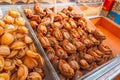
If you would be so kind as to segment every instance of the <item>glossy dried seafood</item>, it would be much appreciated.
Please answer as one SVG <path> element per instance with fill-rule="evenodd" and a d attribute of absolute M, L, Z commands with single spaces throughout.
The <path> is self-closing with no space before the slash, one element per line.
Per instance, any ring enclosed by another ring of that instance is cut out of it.
<path fill-rule="evenodd" d="M 95 60 L 97 60 L 101 59 L 101 55 L 100 57 L 93 49 L 89 49 L 88 52 L 89 54 L 93 56 Z"/>
<path fill-rule="evenodd" d="M 99 50 L 99 49 L 95 47 L 94 50 L 99 56 L 103 56 L 105 54 Z"/>
<path fill-rule="evenodd" d="M 8 16 L 9 15 L 15 18 L 18 17 L 20 17 L 20 12 L 19 14 L 18 10 L 14 9 L 10 9 L 8 12 Z"/>
<path fill-rule="evenodd" d="M 77 26 L 75 22 L 71 17 L 69 20 L 69 22 L 72 28 L 77 28 Z"/>
<path fill-rule="evenodd" d="M 67 40 L 65 40 L 62 42 L 62 46 L 64 50 L 65 49 L 68 53 L 76 53 L 76 49 L 77 50 L 75 46 Z"/>
<path fill-rule="evenodd" d="M 40 75 L 43 79 L 45 76 L 44 71 L 40 68 L 36 68 L 32 71 L 34 71 L 40 74 Z"/>
<path fill-rule="evenodd" d="M 84 69 L 89 69 L 90 65 L 88 64 L 86 60 L 83 59 L 79 61 L 80 65 L 81 68 Z"/>
<path fill-rule="evenodd" d="M 36 72 L 31 72 L 30 74 L 29 72 L 29 76 L 28 74 L 27 80 L 42 80 L 42 78 L 40 74 Z"/>
<path fill-rule="evenodd" d="M 30 20 L 35 21 L 39 24 L 41 21 L 41 19 L 39 15 L 32 15 L 30 19 Z"/>
<path fill-rule="evenodd" d="M 38 38 L 44 48 L 48 47 L 52 46 L 51 45 L 47 37 L 43 36 L 41 36 L 41 32 L 39 35 L 38 33 Z"/>
<path fill-rule="evenodd" d="M 55 45 L 54 50 L 55 48 L 55 52 L 58 57 L 63 59 L 67 58 L 67 54 L 66 51 L 63 50 L 59 45 Z"/>
<path fill-rule="evenodd" d="M 83 73 L 81 71 L 77 70 L 75 73 L 75 74 L 72 79 L 75 80 L 79 79 L 82 75 L 83 77 Z"/>
<path fill-rule="evenodd" d="M 28 7 L 24 9 L 24 14 L 25 14 L 27 18 L 31 18 L 31 17 L 33 14 L 33 12 L 31 8 L 29 7 Z"/>
<path fill-rule="evenodd" d="M 35 59 L 41 67 L 42 66 L 44 65 L 44 61 L 42 57 L 42 56 L 39 55 L 39 54 L 29 50 L 26 52 L 26 55 L 30 57 Z"/>
<path fill-rule="evenodd" d="M 0 25 L 1 27 L 5 27 L 5 25 L 6 25 L 4 21 L 0 20 Z"/>
<path fill-rule="evenodd" d="M 1 44 L 4 45 L 10 45 L 14 40 L 14 36 L 13 35 L 9 33 L 4 33 L 6 34 L 2 35 L 1 40 Z"/>
<path fill-rule="evenodd" d="M 15 24 L 11 25 L 12 24 L 6 24 L 5 30 L 4 31 L 8 33 L 14 34 L 16 29 L 19 27 Z"/>
<path fill-rule="evenodd" d="M 57 14 L 55 14 L 54 17 L 54 21 L 61 21 L 63 19 L 61 15 Z"/>
<path fill-rule="evenodd" d="M 78 32 L 77 33 L 76 29 L 72 29 L 70 32 L 72 36 L 72 37 L 76 38 L 80 38 L 80 36 Z"/>
<path fill-rule="evenodd" d="M 63 26 L 61 22 L 53 22 L 51 25 L 53 29 L 56 28 L 57 28 L 61 29 Z"/>
<path fill-rule="evenodd" d="M 14 18 L 12 18 L 12 17 L 8 15 L 4 17 L 4 22 L 8 24 L 13 24 L 14 22 Z"/>
<path fill-rule="evenodd" d="M 86 49 L 85 43 L 84 45 L 79 39 L 75 38 L 74 37 L 72 41 L 73 43 L 76 47 L 78 51 L 80 51 Z"/>
<path fill-rule="evenodd" d="M 23 62 L 28 68 L 32 69 L 38 66 L 38 62 L 33 58 L 26 56 L 25 55 Z"/>
<path fill-rule="evenodd" d="M 87 36 L 87 34 L 82 28 L 78 27 L 77 29 L 77 33 L 78 32 L 80 36 Z"/>
<path fill-rule="evenodd" d="M 4 30 L 1 26 L 0 29 L 0 37 L 4 32 Z"/>
<path fill-rule="evenodd" d="M 73 68 L 75 70 L 79 70 L 80 67 L 77 61 L 73 60 L 69 61 L 68 62 L 72 69 Z"/>
<path fill-rule="evenodd" d="M 29 44 L 33 42 L 32 38 L 26 35 L 24 40 L 25 42 L 25 43 Z"/>
<path fill-rule="evenodd" d="M 37 79 L 37 78 L 41 80 L 46 76 L 43 70 L 44 62 L 43 58 L 37 52 L 37 50 L 35 44 L 34 44 L 32 39 L 29 35 L 28 33 L 28 29 L 25 26 L 25 20 L 21 17 L 19 12 L 15 9 L 10 9 L 6 15 L 5 16 L 4 21 L 0 21 L 0 45 L 1 43 L 0 48 L 0 70 L 1 74 L 0 75 L 0 79 L 9 80 L 27 80 L 29 76 L 32 72 L 32 70 L 39 74 L 39 77 L 37 74 L 33 75 L 35 74 L 30 75 L 30 76 L 34 77 L 30 79 Z M 34 70 L 35 68 L 39 68 L 41 69 L 36 69 L 39 71 Z M 16 21 L 10 21 L 10 19 L 12 20 L 12 19 Z"/>
<path fill-rule="evenodd" d="M 11 45 L 11 49 L 21 49 L 25 48 L 26 44 L 24 42 L 20 41 L 16 41 Z"/>
<path fill-rule="evenodd" d="M 69 22 L 65 21 L 67 22 L 64 22 L 64 28 L 68 30 L 71 30 L 72 28 L 72 27 Z"/>
<path fill-rule="evenodd" d="M 98 39 L 102 40 L 106 39 L 105 35 L 99 30 L 97 29 L 94 31 L 93 32 L 94 36 Z"/>
<path fill-rule="evenodd" d="M 18 32 L 23 34 L 27 34 L 28 33 L 28 29 L 24 26 L 20 26 L 18 29 Z"/>
<path fill-rule="evenodd" d="M 55 50 L 51 47 L 49 47 L 46 49 L 46 53 L 50 61 L 52 58 L 54 58 L 55 54 Z"/>
<path fill-rule="evenodd" d="M 85 18 L 81 17 L 78 21 L 78 24 L 76 24 L 84 28 L 85 26 L 86 28 L 87 23 Z"/>
<path fill-rule="evenodd" d="M 59 11 L 58 13 L 61 17 L 66 18 L 68 18 L 68 16 L 62 12 Z M 68 23 L 68 25 L 69 25 L 69 24 Z"/>
<path fill-rule="evenodd" d="M 24 65 L 23 64 L 19 66 L 17 74 L 18 75 L 18 79 L 21 80 L 25 80 L 27 78 L 28 74 L 28 68 Z"/>
<path fill-rule="evenodd" d="M 86 54 L 85 53 L 84 58 L 88 63 L 92 63 L 94 61 L 94 57 L 88 54 Z"/>
<path fill-rule="evenodd" d="M 88 48 L 93 46 L 93 43 L 90 39 L 86 38 L 82 37 L 84 38 L 80 38 L 80 41 L 84 43 L 86 46 L 87 48 L 88 46 Z"/>
<path fill-rule="evenodd" d="M 4 80 L 10 80 L 10 77 L 8 73 L 0 73 L 0 78 Z"/>
<path fill-rule="evenodd" d="M 37 52 L 37 49 L 34 43 L 33 43 L 29 45 L 30 50 L 34 52 Z M 27 51 L 27 50 L 26 49 L 26 51 Z"/>
<path fill-rule="evenodd" d="M 61 11 L 55 12 L 55 8 L 47 8 L 43 9 L 39 3 L 36 3 L 32 11 L 32 9 L 28 8 L 24 10 L 27 18 L 28 18 L 30 23 L 43 47 L 48 57 L 55 69 L 58 73 L 61 79 L 65 80 L 68 79 L 76 80 L 77 79 L 88 72 L 88 71 L 92 70 L 98 66 L 113 58 L 112 52 L 106 47 L 105 46 L 101 46 L 102 43 L 105 38 L 105 36 L 95 28 L 91 28 L 91 26 L 89 26 L 89 22 L 84 18 L 84 15 L 79 13 L 74 7 L 70 6 L 67 8 L 63 8 Z M 40 18 L 40 24 L 35 18 L 37 17 L 35 16 L 39 16 Z M 33 16 L 33 12 L 34 12 L 35 17 L 31 17 Z M 27 13 L 27 11 L 32 13 L 31 14 Z M 30 50 L 26 48 L 26 52 L 28 50 Z"/>
<path fill-rule="evenodd" d="M 7 71 L 10 71 L 14 69 L 15 67 L 15 65 L 13 61 L 9 59 L 5 59 L 4 65 L 4 69 Z"/>
<path fill-rule="evenodd" d="M 3 70 L 5 62 L 3 57 L 1 55 L 0 57 L 0 72 Z"/>
<path fill-rule="evenodd" d="M 24 57 L 26 53 L 25 53 L 24 49 L 19 50 L 20 49 L 16 49 L 20 51 L 18 53 L 16 56 L 18 58 L 23 58 Z"/>
<path fill-rule="evenodd" d="M 68 31 L 64 29 L 63 28 L 62 32 L 64 39 L 68 39 L 67 40 L 71 41 L 71 37 Z"/>
<path fill-rule="evenodd" d="M 17 73 L 18 72 L 14 73 L 10 76 L 10 80 L 18 80 L 18 76 Z"/>
<path fill-rule="evenodd" d="M 63 40 L 63 36 L 60 30 L 58 29 L 54 29 L 53 34 L 53 35 L 57 40 L 62 41 Z"/>
<path fill-rule="evenodd" d="M 3 56 L 8 56 L 10 53 L 10 48 L 9 47 L 4 45 L 0 45 L 0 55 Z"/>
<path fill-rule="evenodd" d="M 42 32 L 40 33 L 46 34 L 47 33 L 47 29 L 45 25 L 43 24 L 39 24 L 37 30 L 37 32 Z"/>
<path fill-rule="evenodd" d="M 99 50 L 106 54 L 108 54 L 108 55 L 112 53 L 112 50 L 107 46 L 103 45 L 99 45 Z"/>
<path fill-rule="evenodd" d="M 53 37 L 49 36 L 48 39 L 51 45 L 51 46 L 55 46 L 55 45 L 59 44 L 55 37 Z"/>
<path fill-rule="evenodd" d="M 96 39 L 93 35 L 89 35 L 89 39 L 95 44 L 93 45 L 99 45 L 100 43 L 100 41 Z"/>
<path fill-rule="evenodd" d="M 58 66 L 60 71 L 65 77 L 69 78 L 73 76 L 74 75 L 74 71 L 70 66 L 65 60 L 59 60 L 59 62 Z"/>
<path fill-rule="evenodd" d="M 21 59 L 17 59 L 17 57 L 14 61 L 15 65 L 19 66 L 23 64 L 23 63 Z"/>
<path fill-rule="evenodd" d="M 38 23 L 35 21 L 29 21 L 31 25 L 34 30 L 37 30 Z"/>
<path fill-rule="evenodd" d="M 20 26 L 24 26 L 25 24 L 25 19 L 21 17 L 19 17 L 15 19 L 15 24 L 16 24 Z"/>
<path fill-rule="evenodd" d="M 37 3 L 34 5 L 34 9 L 35 13 L 39 15 L 43 13 L 43 9 L 41 7 L 39 3 Z"/>

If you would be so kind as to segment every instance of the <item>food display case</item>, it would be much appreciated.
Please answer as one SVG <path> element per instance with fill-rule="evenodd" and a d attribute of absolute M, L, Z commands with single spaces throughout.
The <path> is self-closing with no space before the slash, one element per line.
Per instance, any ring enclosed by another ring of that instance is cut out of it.
<path fill-rule="evenodd" d="M 25 80 L 34 79 L 47 80 L 111 80 L 111 79 L 115 80 L 119 80 L 120 78 L 119 76 L 120 72 L 120 34 L 120 27 L 107 18 L 100 16 L 98 18 L 98 14 L 95 18 L 87 18 L 84 12 L 82 12 L 76 4 L 77 3 L 69 2 L 67 3 L 61 3 L 51 4 L 41 3 L 40 2 L 41 8 L 38 4 L 40 3 L 33 4 L 26 4 L 16 3 L 19 5 L 13 5 L 5 6 L 9 4 L 3 3 L 5 4 L 0 5 L 1 12 L 0 16 L 3 21 L 4 21 L 5 14 L 10 15 L 8 14 L 7 14 L 9 10 L 14 9 L 12 8 L 17 9 L 25 21 L 25 27 L 28 28 L 30 37 L 31 37 L 37 49 L 37 53 L 39 53 L 40 54 L 44 61 L 44 67 L 40 67 L 38 68 L 43 69 L 44 73 L 44 77 L 40 72 L 39 74 L 42 78 L 33 74 L 28 73 L 26 77 L 25 76 Z M 23 58 L 19 60 L 22 60 L 24 65 L 28 67 L 29 72 L 35 71 L 34 70 L 34 68 L 30 70 L 29 66 L 24 62 L 24 56 Z M 11 74 L 9 74 L 9 79 L 5 78 L 0 72 L 0 78 L 4 78 L 6 80 L 11 80 Z M 65 38 L 61 38 L 59 34 L 59 30 L 64 36 L 63 32 L 66 32 L 66 36 L 63 37 Z M 38 14 L 36 14 L 35 9 L 38 10 L 42 9 L 40 13 L 39 14 L 40 18 L 38 18 Z M 47 42 L 46 42 L 48 37 L 51 46 L 46 46 Z M 37 22 L 34 27 L 31 23 L 31 21 Z M 56 16 L 55 20 L 54 21 L 52 15 Z M 26 9 L 27 9 L 29 13 L 25 13 L 25 9 Z M 41 24 L 42 22 L 46 22 L 45 25 Z M 37 20 L 36 18 L 31 16 L 37 16 Z M 48 18 L 46 19 L 42 21 L 43 18 Z M 49 24 L 49 17 L 51 21 Z M 60 2 L 63 0 L 57 0 Z M 53 13 L 49 15 L 46 15 L 50 13 Z M 95 43 L 89 43 L 90 41 Z M 55 54 L 51 54 L 55 51 Z M 27 51 L 25 55 L 28 55 Z M 81 58 L 79 58 L 75 56 L 79 56 Z M 103 3 L 100 3 L 100 7 L 101 5 Z M 61 21 L 59 25 L 59 20 Z M 56 21 L 56 26 L 55 24 L 53 25 Z M 16 80 L 17 78 L 18 77 L 14 78 Z M 96 6 L 93 7 L 97 8 Z M 58 35 L 59 37 L 55 36 Z M 6 57 L 3 58 L 6 59 Z M 37 5 L 36 7 L 34 6 Z M 55 10 L 54 8 L 55 5 Z M 33 14 L 31 13 L 34 12 Z M 46 12 L 45 14 L 43 13 Z M 37 27 L 40 26 L 39 28 Z M 51 26 L 53 27 L 48 27 Z M 52 38 L 55 37 L 54 39 Z M 63 53 L 65 54 L 60 54 Z"/>

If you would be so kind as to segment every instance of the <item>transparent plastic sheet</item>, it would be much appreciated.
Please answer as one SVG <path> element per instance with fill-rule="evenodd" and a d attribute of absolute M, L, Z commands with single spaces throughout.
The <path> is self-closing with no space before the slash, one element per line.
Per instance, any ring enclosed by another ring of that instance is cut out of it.
<path fill-rule="evenodd" d="M 103 2 L 81 2 L 77 3 L 77 7 L 78 5 L 79 7 L 84 13 L 84 15 L 85 13 L 87 17 L 90 18 L 94 17 L 98 16 L 96 17 L 100 16 L 103 4 Z"/>
<path fill-rule="evenodd" d="M 116 60 L 117 56 L 114 59 L 109 60 L 108 62 L 106 62 L 106 63 L 100 66 L 99 66 L 93 70 L 82 76 L 82 77 L 80 77 L 77 80 L 81 80 L 86 78 L 92 74 L 94 74 L 96 71 L 98 71 L 106 66 Z M 91 23 L 91 21 L 84 15 L 85 19 L 87 20 L 88 23 L 87 24 L 91 29 L 96 29 L 96 27 Z M 60 10 L 69 6 L 69 5 L 57 5 L 57 10 Z M 49 60 L 46 54 L 45 54 L 45 52 L 38 39 L 37 39 L 37 37 L 35 36 L 36 37 L 36 40 L 40 44 L 40 47 L 43 53 L 46 56 L 47 60 Z M 41 5 L 42 8 L 50 8 L 50 7 L 54 7 L 54 5 Z M 76 5 L 71 5 L 74 6 L 75 8 L 80 14 L 84 14 Z M 21 6 L 21 11 L 23 11 L 25 7 L 27 7 L 27 6 Z M 27 5 L 31 7 L 33 7 L 34 5 Z M 57 73 L 54 74 L 57 75 L 58 80 L 59 79 Z M 32 29 L 31 25 L 29 24 L 30 26 L 29 27 L 30 27 L 30 29 Z M 25 19 L 27 20 L 26 16 L 24 15 Z M 32 30 L 33 31 L 33 33 L 35 35 L 34 31 Z M 23 14 L 25 14 L 22 12 Z M 53 70 L 55 71 L 54 69 Z M 28 22 L 29 23 L 29 22 Z M 50 61 L 49 62 L 50 62 Z M 53 67 L 52 67 L 53 68 Z M 92 79 L 91 80 L 92 80 Z"/>
<path fill-rule="evenodd" d="M 37 52 L 40 53 L 41 56 L 43 57 L 45 65 L 44 65 L 43 69 L 45 73 L 45 77 L 44 80 L 60 80 L 58 79 L 60 78 L 56 77 L 56 73 L 53 69 L 52 66 L 49 61 L 47 57 L 46 59 L 46 55 L 43 54 L 43 50 L 42 50 L 41 46 L 37 40 L 36 42 L 36 38 L 34 33 L 32 29 L 30 29 L 32 28 L 28 26 L 30 26 L 28 22 L 26 20 L 26 26 L 29 30 L 29 31 L 28 35 L 32 38 L 37 49 Z M 5 14 L 12 8 L 16 9 L 20 12 L 22 17 L 24 18 L 24 16 L 22 12 L 20 11 L 20 7 L 16 6 L 18 5 L 15 5 L 11 6 L 4 6 L 0 7 L 4 15 L 2 16 L 4 17 Z M 4 18 L 2 18 L 2 19 L 3 19 Z"/>

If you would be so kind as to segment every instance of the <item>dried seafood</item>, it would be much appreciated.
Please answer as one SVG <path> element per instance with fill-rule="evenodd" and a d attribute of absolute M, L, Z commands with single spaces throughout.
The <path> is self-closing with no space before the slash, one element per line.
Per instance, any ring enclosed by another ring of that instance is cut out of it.
<path fill-rule="evenodd" d="M 44 62 L 42 56 L 40 56 L 36 49 L 35 44 L 34 44 L 32 39 L 28 34 L 28 30 L 25 26 L 25 22 L 24 18 L 21 17 L 19 11 L 15 9 L 11 9 L 11 11 L 10 9 L 6 15 L 5 14 L 4 21 L 0 21 L 0 79 L 3 80 L 32 80 L 36 79 L 40 80 L 44 79 L 45 75 L 43 70 L 42 67 L 44 66 Z M 35 72 L 34 70 L 35 68 L 39 68 L 39 74 L 37 70 Z M 41 70 L 41 72 L 40 71 Z"/>
<path fill-rule="evenodd" d="M 75 80 L 85 74 L 89 71 L 106 62 L 112 58 L 113 58 L 112 51 L 108 46 L 106 46 L 103 44 L 102 43 L 106 38 L 105 36 L 100 30 L 96 29 L 90 29 L 88 26 L 87 20 L 84 18 L 83 14 L 81 14 L 74 9 L 74 7 L 70 6 L 66 8 L 64 8 L 56 13 L 54 12 L 54 8 L 48 8 L 42 9 L 39 3 L 36 3 L 33 9 L 29 7 L 24 8 L 24 12 L 30 23 L 37 36 L 43 47 L 46 52 L 47 55 L 53 65 L 55 69 L 58 73 L 60 77 L 61 80 Z M 33 62 L 34 66 L 31 67 L 37 66 L 37 63 L 36 65 L 34 60 Z M 34 10 L 35 13 L 34 14 L 32 10 Z"/>

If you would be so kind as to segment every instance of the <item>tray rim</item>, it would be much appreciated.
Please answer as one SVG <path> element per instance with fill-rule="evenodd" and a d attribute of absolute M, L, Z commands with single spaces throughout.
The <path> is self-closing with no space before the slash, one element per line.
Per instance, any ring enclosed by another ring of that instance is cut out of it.
<path fill-rule="evenodd" d="M 118 27 L 119 29 L 120 27 L 120 25 L 119 25 L 112 20 L 107 17 L 103 16 L 97 16 L 93 17 L 88 17 L 89 19 L 102 18 L 103 18 L 107 20 Z"/>

